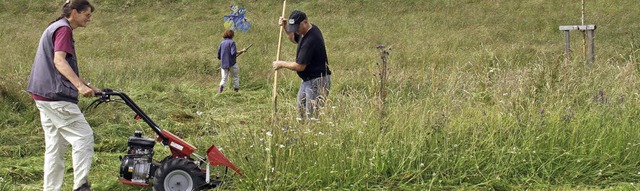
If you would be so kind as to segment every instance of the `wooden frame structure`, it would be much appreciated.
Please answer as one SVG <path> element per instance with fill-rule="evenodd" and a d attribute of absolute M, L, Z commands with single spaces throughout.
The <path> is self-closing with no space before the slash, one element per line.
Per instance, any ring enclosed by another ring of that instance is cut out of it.
<path fill-rule="evenodd" d="M 570 52 L 571 54 L 570 45 L 570 31 L 574 30 L 578 30 L 583 32 L 584 34 L 585 32 L 585 41 L 588 42 L 588 45 L 585 44 L 585 52 L 584 54 L 588 56 L 590 65 L 591 64 L 593 64 L 595 60 L 595 44 L 594 42 L 596 25 L 567 25 L 565 26 L 561 26 L 560 25 L 559 30 L 564 31 L 565 41 L 565 64 L 566 62 L 567 64 L 570 59 Z"/>

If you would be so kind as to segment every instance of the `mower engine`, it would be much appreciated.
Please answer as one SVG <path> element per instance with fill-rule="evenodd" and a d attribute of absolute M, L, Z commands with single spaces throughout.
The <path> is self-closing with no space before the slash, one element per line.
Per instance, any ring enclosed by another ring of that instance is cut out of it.
<path fill-rule="evenodd" d="M 152 176 L 158 166 L 152 163 L 153 155 L 153 148 L 156 142 L 152 139 L 142 137 L 142 131 L 135 131 L 134 136 L 129 137 L 128 142 L 128 152 L 124 157 L 120 157 L 121 161 L 120 172 L 120 178 L 131 182 L 131 184 L 148 185 L 150 176 Z"/>

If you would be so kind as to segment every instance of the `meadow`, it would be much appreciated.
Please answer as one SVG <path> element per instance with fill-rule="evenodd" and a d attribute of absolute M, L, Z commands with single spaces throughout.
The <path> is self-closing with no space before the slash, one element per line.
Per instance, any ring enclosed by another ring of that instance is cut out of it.
<path fill-rule="evenodd" d="M 81 76 L 94 85 L 127 93 L 161 128 L 169 130 L 197 147 L 196 153 L 201 154 L 214 143 L 245 175 L 227 173 L 221 189 L 232 190 L 637 190 L 640 177 L 640 132 L 635 128 L 640 114 L 639 66 L 640 48 L 640 4 L 633 0 L 587 1 L 586 22 L 596 25 L 596 61 L 592 65 L 584 60 L 582 32 L 572 32 L 572 57 L 567 63 L 564 59 L 564 35 L 558 26 L 580 24 L 580 1 L 440 0 L 348 0 L 287 1 L 287 14 L 296 9 L 306 11 L 310 21 L 323 31 L 333 76 L 328 104 L 321 111 L 320 120 L 309 123 L 298 123 L 295 98 L 300 80 L 293 71 L 278 71 L 278 111 L 274 112 L 272 93 L 274 74 L 271 64 L 276 58 L 279 31 L 277 20 L 282 10 L 282 2 L 273 0 L 202 1 L 188 0 L 93 0 L 96 9 L 89 26 L 74 31 Z M 0 2 L 0 53 L 0 190 L 41 190 L 44 144 L 38 111 L 26 88 L 38 41 L 48 23 L 58 17 L 63 1 L 12 0 Z M 124 104 L 107 104 L 84 112 L 95 133 L 95 156 L 90 177 L 94 190 L 148 190 L 152 188 L 123 185 L 117 181 L 121 156 L 126 151 L 128 137 L 139 129 L 148 137 L 155 136 L 145 123 L 134 120 L 134 114 Z M 240 92 L 228 91 L 217 93 L 220 74 L 215 53 L 223 31 L 223 17 L 234 2 L 247 8 L 251 29 L 247 32 L 237 32 L 235 39 L 240 48 L 253 43 L 253 47 L 239 58 L 241 81 Z M 381 86 L 381 56 L 378 44 L 388 48 L 386 82 Z M 295 45 L 284 40 L 280 60 L 295 60 Z M 73 177 L 68 153 L 64 190 L 71 190 Z M 167 148 L 156 145 L 156 160 L 170 154 Z M 81 98 L 80 107 L 86 107 L 94 98 Z"/>

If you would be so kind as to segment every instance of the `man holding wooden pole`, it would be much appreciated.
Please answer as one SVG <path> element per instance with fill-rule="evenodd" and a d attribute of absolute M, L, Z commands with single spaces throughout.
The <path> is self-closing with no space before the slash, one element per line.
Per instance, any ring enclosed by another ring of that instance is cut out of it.
<path fill-rule="evenodd" d="M 289 19 L 280 18 L 280 26 L 285 27 L 287 34 L 289 40 L 295 44 L 297 44 L 296 61 L 281 61 L 277 60 L 272 63 L 274 70 L 282 68 L 286 68 L 297 72 L 302 81 L 297 97 L 297 102 L 300 120 L 304 119 L 311 120 L 318 119 L 317 109 L 323 106 L 330 89 L 331 82 L 330 78 L 331 74 L 328 64 L 328 59 L 323 35 L 318 27 L 308 22 L 306 14 L 301 11 L 295 10 L 290 14 Z"/>

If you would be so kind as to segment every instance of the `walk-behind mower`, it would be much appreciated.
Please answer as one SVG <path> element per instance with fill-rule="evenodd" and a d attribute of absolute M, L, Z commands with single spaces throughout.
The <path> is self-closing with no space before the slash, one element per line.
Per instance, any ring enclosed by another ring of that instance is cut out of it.
<path fill-rule="evenodd" d="M 214 188 L 222 184 L 219 176 L 215 179 L 211 179 L 210 166 L 224 166 L 233 170 L 237 173 L 241 175 L 240 171 L 213 145 L 206 151 L 206 158 L 195 153 L 196 148 L 190 144 L 168 131 L 160 128 L 124 93 L 119 92 L 108 89 L 102 91 L 95 94 L 100 97 L 94 101 L 87 108 L 96 107 L 102 103 L 109 102 L 123 102 L 135 112 L 135 119 L 141 119 L 148 124 L 157 135 L 157 140 L 143 137 L 141 131 L 135 131 L 133 136 L 129 137 L 127 153 L 119 159 L 121 160 L 119 181 L 124 184 L 142 186 L 153 186 L 153 190 L 160 191 L 181 191 L 204 190 Z M 171 154 L 160 161 L 153 161 L 155 141 L 169 147 Z M 120 97 L 120 99 L 112 99 L 112 96 Z"/>

